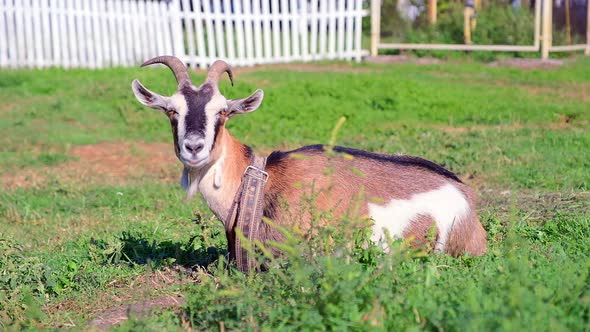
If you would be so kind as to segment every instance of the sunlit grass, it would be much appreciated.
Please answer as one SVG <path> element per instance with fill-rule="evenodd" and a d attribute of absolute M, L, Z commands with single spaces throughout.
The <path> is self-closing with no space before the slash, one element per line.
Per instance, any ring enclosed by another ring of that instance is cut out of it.
<path fill-rule="evenodd" d="M 222 227 L 200 198 L 187 202 L 173 172 L 182 170 L 173 157 L 169 125 L 163 115 L 143 107 L 131 96 L 130 81 L 137 77 L 152 90 L 171 95 L 176 86 L 170 71 L 145 69 L 0 71 L 0 185 L 7 185 L 0 193 L 0 320 L 6 325 L 64 327 L 72 323 L 81 328 L 108 306 L 168 294 L 182 294 L 187 301 L 184 317 L 171 312 L 125 323 L 120 329 L 179 329 L 188 324 L 199 330 L 235 329 L 352 330 L 450 329 L 455 330 L 582 330 L 587 327 L 590 308 L 589 272 L 590 210 L 588 191 L 590 184 L 590 92 L 589 59 L 583 58 L 557 69 L 526 71 L 467 63 L 420 66 L 408 64 L 385 66 L 361 64 L 327 64 L 309 67 L 298 65 L 293 70 L 268 67 L 236 74 L 236 87 L 224 81 L 220 89 L 229 98 L 243 98 L 259 87 L 265 90 L 264 104 L 255 113 L 233 118 L 228 127 L 233 134 L 259 152 L 332 142 L 332 130 L 341 117 L 347 118 L 336 137 L 337 144 L 386 153 L 405 153 L 428 158 L 453 170 L 479 192 L 481 216 L 490 242 L 490 252 L 482 258 L 429 256 L 405 248 L 388 257 L 365 246 L 336 250 L 334 255 L 292 255 L 266 273 L 248 277 L 224 266 L 225 236 Z M 104 142 L 131 144 L 112 152 L 113 160 L 127 160 L 134 172 L 107 171 L 109 159 L 98 159 L 105 174 L 88 174 L 89 162 L 70 153 L 74 147 Z M 158 286 L 155 291 L 136 292 L 151 287 L 142 279 L 154 273 L 200 281 L 182 286 Z M 148 168 L 150 148 L 170 143 L 170 164 Z M 177 265 L 189 270 L 197 265 L 204 268 L 190 275 L 169 271 Z M 296 253 L 310 249 L 296 241 L 288 244 Z M 192 74 L 196 83 L 205 76 L 200 72 Z M 364 239 L 359 233 L 355 239 L 361 244 Z"/>

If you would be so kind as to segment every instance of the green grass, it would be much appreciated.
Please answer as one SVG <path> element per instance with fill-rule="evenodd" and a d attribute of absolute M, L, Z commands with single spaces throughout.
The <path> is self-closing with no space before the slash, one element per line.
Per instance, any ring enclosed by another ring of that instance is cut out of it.
<path fill-rule="evenodd" d="M 186 299 L 181 315 L 167 309 L 148 317 L 137 316 L 116 329 L 121 330 L 181 330 L 191 326 L 197 330 L 441 330 L 587 330 L 590 325 L 590 120 L 590 59 L 580 58 L 558 69 L 525 71 L 467 62 L 432 65 L 325 64 L 311 71 L 268 68 L 236 74 L 235 88 L 223 81 L 221 90 L 229 98 L 241 98 L 262 87 L 266 98 L 257 113 L 233 118 L 228 127 L 235 136 L 262 152 L 327 142 L 338 118 L 347 117 L 336 143 L 378 152 L 411 154 L 428 158 L 455 171 L 480 193 L 480 215 L 488 234 L 490 252 L 481 258 L 426 255 L 396 241 L 392 255 L 385 255 L 368 245 L 363 234 L 343 234 L 336 229 L 325 229 L 335 241 L 303 243 L 293 236 L 285 246 L 290 253 L 265 274 L 243 275 L 226 266 L 224 230 L 200 198 L 186 203 L 178 182 L 180 164 L 172 162 L 153 168 L 141 156 L 154 151 L 157 143 L 168 143 L 171 161 L 173 157 L 169 126 L 164 116 L 140 105 L 131 94 L 130 81 L 137 77 L 151 90 L 170 95 L 175 89 L 173 76 L 166 70 L 131 69 L 85 70 L 0 70 L 0 184 L 7 186 L 0 193 L 0 325 L 9 328 L 84 328 L 88 322 L 112 305 L 178 294 Z M 89 161 L 71 152 L 81 145 L 99 148 L 106 141 L 123 147 L 112 151 L 113 160 L 124 159 L 138 176 L 132 177 L 118 171 L 110 158 Z M 193 74 L 196 83 L 205 77 L 203 72 Z M 338 66 L 343 70 L 329 73 L 328 66 Z M 98 172 L 95 163 L 104 163 Z"/>

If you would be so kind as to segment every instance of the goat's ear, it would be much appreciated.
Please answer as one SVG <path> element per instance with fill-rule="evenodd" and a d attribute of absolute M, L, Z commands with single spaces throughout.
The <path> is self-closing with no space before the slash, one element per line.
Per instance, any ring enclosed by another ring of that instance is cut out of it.
<path fill-rule="evenodd" d="M 167 97 L 162 96 L 146 88 L 136 79 L 132 83 L 132 89 L 136 98 L 140 103 L 144 105 L 155 109 L 159 109 L 165 111 L 168 104 Z"/>
<path fill-rule="evenodd" d="M 262 90 L 258 89 L 250 96 L 246 98 L 235 100 L 228 100 L 227 116 L 230 117 L 236 114 L 240 114 L 249 113 L 254 111 L 260 106 L 263 99 L 263 95 L 264 95 Z"/>

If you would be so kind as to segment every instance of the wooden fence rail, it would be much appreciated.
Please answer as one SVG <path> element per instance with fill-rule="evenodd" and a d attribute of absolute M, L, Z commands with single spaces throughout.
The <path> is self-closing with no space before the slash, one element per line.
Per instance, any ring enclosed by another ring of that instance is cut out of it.
<path fill-rule="evenodd" d="M 376 56 L 380 49 L 407 50 L 446 50 L 469 51 L 496 51 L 519 52 L 538 52 L 540 49 L 542 59 L 548 59 L 550 52 L 557 52 L 585 50 L 585 55 L 590 55 L 590 23 L 587 24 L 586 43 L 584 44 L 557 46 L 552 44 L 553 15 L 552 14 L 554 0 L 536 1 L 535 6 L 534 32 L 531 41 L 529 45 L 477 45 L 468 43 L 464 44 L 436 44 L 424 43 L 420 44 L 404 43 L 381 43 L 380 24 L 382 0 L 370 0 L 371 4 L 371 42 L 370 51 L 371 55 Z M 587 6 L 587 21 L 590 22 L 590 6 Z M 428 3 L 436 5 L 436 0 L 432 0 Z M 468 30 L 469 24 L 467 24 L 465 30 Z"/>
<path fill-rule="evenodd" d="M 114 66 L 134 66 L 153 56 L 165 54 L 176 55 L 193 67 L 205 67 L 220 57 L 238 66 L 266 63 L 328 59 L 359 60 L 363 53 L 361 45 L 362 17 L 368 14 L 362 7 L 362 0 L 126 0 L 0 0 L 0 67 L 45 67 L 49 66 L 99 68 Z"/>

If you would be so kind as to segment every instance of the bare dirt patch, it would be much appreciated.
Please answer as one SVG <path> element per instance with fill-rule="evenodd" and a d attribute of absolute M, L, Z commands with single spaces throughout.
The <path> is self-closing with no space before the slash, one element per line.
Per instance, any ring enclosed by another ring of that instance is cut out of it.
<path fill-rule="evenodd" d="M 450 73 L 439 71 L 431 71 L 430 73 L 435 76 L 444 78 L 448 80 L 452 80 L 459 81 L 465 84 L 482 87 L 499 87 L 504 88 L 517 89 L 522 93 L 542 98 L 543 101 L 562 100 L 569 102 L 574 100 L 586 103 L 590 102 L 590 85 L 585 83 L 577 82 L 561 82 L 549 86 L 536 83 L 528 83 L 516 82 L 505 80 L 492 80 L 485 78 L 479 78 L 475 76 L 461 73 Z"/>
<path fill-rule="evenodd" d="M 105 330 L 113 327 L 127 321 L 130 317 L 139 318 L 144 318 L 148 316 L 152 310 L 159 309 L 174 308 L 182 305 L 186 302 L 182 297 L 174 296 L 165 296 L 154 299 L 148 300 L 126 305 L 122 305 L 108 310 L 104 312 L 90 323 L 88 327 L 94 330 Z"/>
<path fill-rule="evenodd" d="M 580 120 L 574 119 L 570 116 L 560 115 L 555 122 L 548 122 L 529 124 L 515 123 L 495 125 L 472 125 L 468 127 L 462 126 L 456 126 L 433 124 L 422 124 L 418 127 L 429 129 L 436 130 L 451 134 L 462 134 L 470 132 L 483 131 L 490 130 L 511 132 L 526 129 L 544 129 L 560 131 L 563 130 L 583 130 L 589 123 L 585 120 Z M 396 123 L 386 123 L 378 127 L 383 128 L 400 128 L 404 126 Z"/>
<path fill-rule="evenodd" d="M 55 327 L 74 327 L 78 325 L 73 322 L 63 324 L 64 316 L 72 313 L 77 316 L 91 317 L 86 329 L 95 330 L 104 330 L 109 329 L 127 320 L 131 317 L 138 318 L 145 317 L 155 310 L 170 308 L 178 308 L 186 302 L 179 291 L 170 290 L 172 286 L 197 282 L 196 273 L 182 266 L 172 266 L 172 267 L 142 275 L 130 281 L 113 280 L 107 286 L 107 290 L 98 294 L 94 299 L 82 300 L 69 299 L 46 307 L 44 311 L 53 317 L 54 323 L 49 325 Z"/>
<path fill-rule="evenodd" d="M 536 96 L 542 96 L 548 99 L 555 98 L 560 99 L 564 99 L 569 101 L 573 99 L 586 103 L 590 103 L 590 86 L 581 83 L 577 84 L 567 84 L 562 84 L 558 87 L 547 87 L 533 86 L 517 85 L 518 88 Z"/>
<path fill-rule="evenodd" d="M 0 104 L 0 111 L 11 111 L 15 106 L 15 104 L 6 103 L 4 104 Z"/>
<path fill-rule="evenodd" d="M 369 56 L 363 59 L 364 61 L 372 63 L 384 64 L 407 63 L 422 64 L 424 65 L 437 64 L 441 63 L 441 60 L 435 58 L 427 57 L 413 57 L 405 55 L 381 55 L 377 56 Z"/>
<path fill-rule="evenodd" d="M 474 81 L 470 84 L 479 85 L 483 85 L 503 87 L 509 87 L 518 89 L 528 94 L 545 98 L 546 100 L 557 99 L 564 99 L 568 101 L 574 99 L 583 102 L 590 102 L 590 86 L 582 83 L 575 83 L 563 82 L 558 85 L 550 86 L 543 86 L 535 84 L 525 84 L 499 80 L 495 81 Z"/>
<path fill-rule="evenodd" d="M 119 184 L 134 180 L 139 180 L 145 178 L 164 181 L 172 180 L 179 176 L 179 165 L 174 154 L 171 144 L 138 142 L 128 143 L 108 142 L 96 144 L 72 147 L 68 153 L 75 160 L 52 166 L 26 168 L 13 173 L 4 174 L 0 178 L 0 184 L 4 187 L 10 189 L 40 186 L 53 179 L 70 183 L 98 183 Z"/>
<path fill-rule="evenodd" d="M 494 213 L 502 218 L 509 218 L 514 217 L 514 209 L 517 208 L 526 212 L 525 217 L 527 222 L 544 222 L 561 213 L 573 213 L 585 215 L 590 215 L 590 192 L 559 192 L 545 193 L 491 189 L 480 189 L 479 198 L 479 208 L 485 210 L 494 210 Z"/>
<path fill-rule="evenodd" d="M 499 125 L 475 125 L 467 127 L 457 126 L 435 125 L 428 126 L 434 129 L 440 130 L 447 133 L 466 133 L 471 131 L 492 130 L 515 131 L 525 128 L 523 124 L 513 123 L 515 124 Z"/>
<path fill-rule="evenodd" d="M 562 60 L 552 59 L 547 60 L 528 58 L 513 58 L 509 59 L 503 59 L 491 62 L 487 65 L 493 67 L 506 67 L 517 68 L 525 70 L 542 69 L 553 69 L 561 66 L 566 62 Z M 402 55 L 390 55 L 368 56 L 364 58 L 365 62 L 384 64 L 407 63 L 422 64 L 426 65 L 443 63 L 443 61 L 439 59 L 430 57 L 418 57 L 401 54 Z"/>
<path fill-rule="evenodd" d="M 513 58 L 509 59 L 503 59 L 492 62 L 487 65 L 494 67 L 509 67 L 522 69 L 526 70 L 539 69 L 552 69 L 560 67 L 564 64 L 564 60 L 550 59 L 544 60 L 540 59 L 524 58 Z"/>

